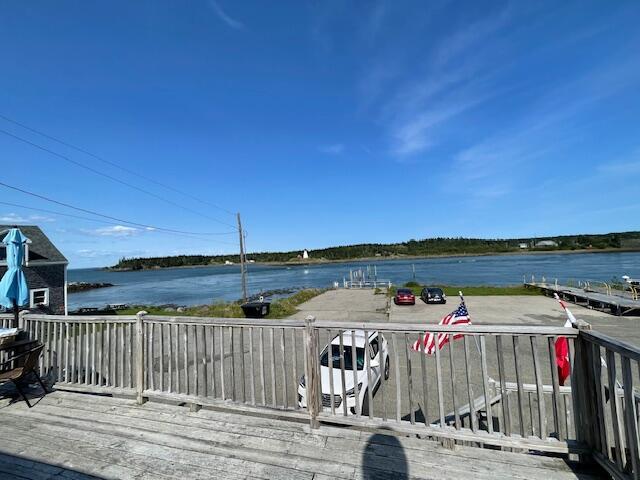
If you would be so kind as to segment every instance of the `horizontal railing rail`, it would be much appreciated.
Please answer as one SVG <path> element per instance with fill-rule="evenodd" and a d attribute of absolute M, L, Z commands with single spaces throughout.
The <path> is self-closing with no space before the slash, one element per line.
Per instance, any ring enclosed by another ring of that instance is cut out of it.
<path fill-rule="evenodd" d="M 459 442 L 560 453 L 592 451 L 604 467 L 622 477 L 637 472 L 638 412 L 640 397 L 637 387 L 640 350 L 593 331 L 531 325 L 471 325 L 447 326 L 415 323 L 341 322 L 310 319 L 292 320 L 156 316 L 141 312 L 135 316 L 57 316 L 22 313 L 19 326 L 46 345 L 40 366 L 43 373 L 63 389 L 137 396 L 137 400 L 162 399 L 195 405 L 215 405 L 238 409 L 276 409 L 280 415 L 307 418 L 313 427 L 323 422 L 389 429 Z M 562 386 L 555 359 L 555 342 L 560 336 L 568 339 L 572 375 Z M 424 354 L 424 334 L 447 335 L 448 343 L 430 355 Z M 13 319 L 9 314 L 0 321 Z"/>
<path fill-rule="evenodd" d="M 408 332 L 459 333 L 473 335 L 483 334 L 488 335 L 526 335 L 563 336 L 575 338 L 578 334 L 577 330 L 572 328 L 522 325 L 447 325 L 416 323 L 359 322 L 339 322 L 333 321 L 315 320 L 313 325 L 317 328 L 339 328 L 343 330 L 361 330 L 366 329 L 371 330 L 396 331 L 400 330 Z"/>

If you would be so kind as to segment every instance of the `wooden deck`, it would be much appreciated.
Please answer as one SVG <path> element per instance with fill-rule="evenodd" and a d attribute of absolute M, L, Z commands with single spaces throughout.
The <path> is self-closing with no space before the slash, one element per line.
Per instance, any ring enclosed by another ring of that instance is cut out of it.
<path fill-rule="evenodd" d="M 507 478 L 542 478 L 551 479 L 598 478 L 592 468 L 567 463 L 563 459 L 460 446 L 452 450 L 434 442 L 413 437 L 384 435 L 343 427 L 323 426 L 311 433 L 308 424 L 265 414 L 259 416 L 204 409 L 192 413 L 187 407 L 151 402 L 138 407 L 134 400 L 58 391 L 46 396 L 31 410 L 22 402 L 0 401 L 0 456 L 0 479 L 82 479 L 93 478 L 126 479 L 208 479 L 212 478 L 239 479 L 249 478 L 319 480 L 332 478 L 349 479 L 464 478 L 484 479 Z"/>

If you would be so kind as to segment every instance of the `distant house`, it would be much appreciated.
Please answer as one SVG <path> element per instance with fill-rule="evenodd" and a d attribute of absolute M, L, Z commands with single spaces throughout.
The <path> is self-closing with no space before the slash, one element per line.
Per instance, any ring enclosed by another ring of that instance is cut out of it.
<path fill-rule="evenodd" d="M 307 249 L 304 249 L 302 255 L 302 259 L 309 259 L 309 254 Z"/>
<path fill-rule="evenodd" d="M 543 240 L 536 243 L 535 242 L 535 247 L 538 248 L 553 248 L 558 247 L 558 243 L 552 240 Z"/>
<path fill-rule="evenodd" d="M 526 249 L 530 246 L 528 244 L 523 242 L 524 243 L 519 243 L 519 248 L 522 249 Z"/>
<path fill-rule="evenodd" d="M 38 226 L 19 226 L 20 230 L 28 239 L 25 250 L 25 257 L 23 266 L 30 294 L 27 308 L 32 311 L 39 311 L 45 313 L 67 315 L 67 273 L 68 261 L 43 232 Z M 0 277 L 6 272 L 6 246 L 0 242 Z M 7 225 L 0 225 L 0 241 L 13 226 Z"/>

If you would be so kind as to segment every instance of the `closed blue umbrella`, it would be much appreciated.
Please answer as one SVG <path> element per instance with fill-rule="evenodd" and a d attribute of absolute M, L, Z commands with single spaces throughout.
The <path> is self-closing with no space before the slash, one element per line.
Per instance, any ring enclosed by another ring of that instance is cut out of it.
<path fill-rule="evenodd" d="M 6 245 L 7 271 L 0 281 L 0 305 L 9 308 L 13 308 L 16 316 L 15 320 L 17 325 L 18 307 L 27 304 L 29 300 L 29 292 L 25 276 L 22 268 L 25 246 L 27 239 L 18 228 L 12 228 L 1 242 Z"/>

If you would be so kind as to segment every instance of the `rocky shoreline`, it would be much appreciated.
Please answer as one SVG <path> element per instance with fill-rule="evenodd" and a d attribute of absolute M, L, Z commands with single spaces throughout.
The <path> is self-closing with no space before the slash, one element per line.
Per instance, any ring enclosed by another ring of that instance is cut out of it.
<path fill-rule="evenodd" d="M 69 282 L 67 288 L 68 293 L 74 293 L 86 291 L 96 289 L 112 287 L 114 286 L 114 284 L 108 283 L 100 283 L 78 282 Z"/>

